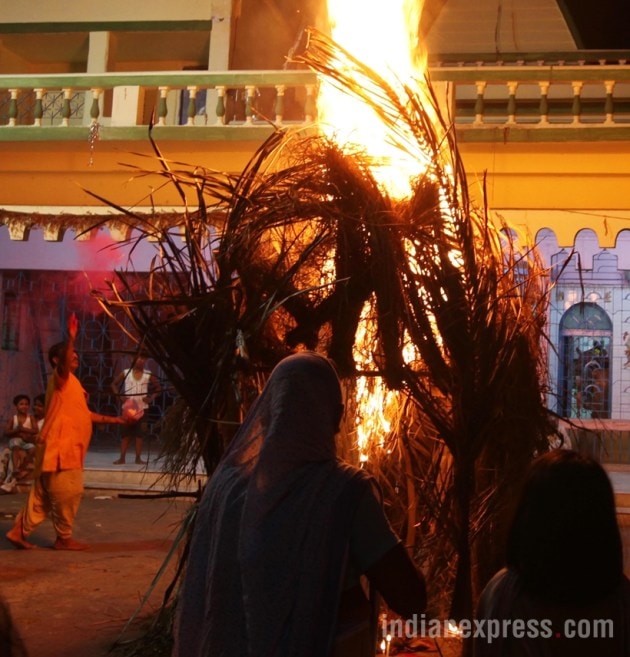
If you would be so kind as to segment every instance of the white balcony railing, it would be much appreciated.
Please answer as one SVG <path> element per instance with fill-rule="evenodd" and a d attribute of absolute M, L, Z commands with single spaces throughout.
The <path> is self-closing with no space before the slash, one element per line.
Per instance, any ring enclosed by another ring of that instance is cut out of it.
<path fill-rule="evenodd" d="M 558 139 L 627 139 L 630 122 L 630 52 L 577 51 L 570 53 L 540 54 L 469 55 L 463 56 L 453 55 L 432 60 L 430 64 L 431 79 L 445 87 L 451 114 L 460 133 L 468 140 L 517 139 L 532 141 Z"/>
<path fill-rule="evenodd" d="M 316 75 L 307 71 L 234 71 L 228 72 L 152 73 L 0 76 L 0 140 L 52 138 L 50 130 L 39 131 L 39 138 L 33 128 L 56 128 L 54 139 L 65 133 L 68 138 L 76 138 L 78 128 L 84 136 L 86 126 L 97 124 L 105 131 L 120 138 L 146 137 L 146 128 L 150 123 L 161 129 L 176 128 L 185 139 L 185 128 L 221 128 L 227 134 L 226 128 L 258 128 L 289 123 L 308 123 L 314 120 L 315 108 Z"/>
<path fill-rule="evenodd" d="M 201 130 L 207 139 L 251 139 L 273 125 L 309 124 L 316 116 L 317 77 L 309 71 L 229 71 L 203 72 L 0 76 L 0 141 L 47 139 L 84 139 L 89 126 L 97 126 L 103 139 L 146 139 L 146 127 L 152 122 L 163 139 L 197 139 Z M 625 54 L 581 53 L 503 57 L 476 55 L 473 62 L 456 56 L 430 62 L 430 78 L 448 103 L 448 110 L 462 137 L 467 141 L 502 140 L 566 140 L 629 139 L 630 123 L 630 58 Z"/>

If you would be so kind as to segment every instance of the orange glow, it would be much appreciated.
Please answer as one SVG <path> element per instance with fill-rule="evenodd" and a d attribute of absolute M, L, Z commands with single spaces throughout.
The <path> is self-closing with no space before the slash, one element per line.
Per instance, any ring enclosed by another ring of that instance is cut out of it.
<path fill-rule="evenodd" d="M 332 38 L 352 55 L 380 75 L 403 97 L 403 84 L 416 88 L 424 76 L 425 59 L 419 47 L 418 30 L 421 11 L 421 0 L 389 0 L 378 3 L 362 0 L 328 0 L 328 11 Z M 363 148 L 381 163 L 373 168 L 373 174 L 390 195 L 400 198 L 410 194 L 410 179 L 415 177 L 424 170 L 422 153 L 404 153 L 393 144 L 388 129 L 369 107 L 356 98 L 337 89 L 324 79 L 318 98 L 318 112 L 321 129 L 340 144 L 353 144 Z"/>
<path fill-rule="evenodd" d="M 356 381 L 355 401 L 357 406 L 355 422 L 356 438 L 360 462 L 367 462 L 371 451 L 375 447 L 383 448 L 385 439 L 391 428 L 391 415 L 388 411 L 392 405 L 396 405 L 395 393 L 387 390 L 381 378 L 376 376 L 359 376 Z M 371 348 L 375 341 L 375 323 L 370 318 L 373 303 L 366 303 L 363 309 L 356 336 L 354 355 L 358 370 L 367 371 L 376 371 L 372 357 Z"/>
<path fill-rule="evenodd" d="M 417 91 L 424 79 L 425 57 L 419 46 L 419 26 L 422 7 L 421 0 L 382 0 L 378 3 L 362 0 L 328 0 L 328 12 L 332 39 L 352 55 L 385 79 L 401 99 L 406 98 L 404 84 Z M 394 145 L 390 130 L 368 105 L 352 95 L 343 92 L 324 79 L 318 95 L 318 111 L 320 130 L 348 150 L 362 149 L 375 161 L 372 172 L 384 191 L 393 198 L 403 199 L 411 194 L 411 182 L 427 169 L 429 154 L 412 149 L 409 153 Z M 383 449 L 398 407 L 398 394 L 388 390 L 379 376 L 360 376 L 356 382 L 356 441 L 361 463 L 367 462 L 374 448 Z M 372 355 L 376 337 L 372 301 L 365 305 L 356 337 L 354 357 L 359 371 L 377 371 Z M 408 363 L 415 358 L 413 349 L 406 349 L 404 356 Z M 415 144 L 414 138 L 409 138 L 409 144 Z"/>

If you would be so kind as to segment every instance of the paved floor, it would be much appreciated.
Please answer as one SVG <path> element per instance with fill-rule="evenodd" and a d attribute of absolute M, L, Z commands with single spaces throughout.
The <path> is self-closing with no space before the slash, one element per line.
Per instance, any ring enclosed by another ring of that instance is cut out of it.
<path fill-rule="evenodd" d="M 141 633 L 160 605 L 167 586 L 171 583 L 181 547 L 178 538 L 193 497 L 130 499 L 125 495 L 161 492 L 171 488 L 164 483 L 164 463 L 147 449 L 143 455 L 148 464 L 137 465 L 134 457 L 123 466 L 112 463 L 119 457 L 118 447 L 89 449 L 85 462 L 86 492 L 77 516 L 74 535 L 79 540 L 91 544 L 86 552 L 61 552 L 51 549 L 55 537 L 51 522 L 45 521 L 30 538 L 40 549 L 27 551 L 17 550 L 4 538 L 26 498 L 26 491 L 0 496 L 0 594 L 8 603 L 27 645 L 29 657 L 111 657 L 110 649 L 116 641 L 128 641 Z M 135 614 L 136 618 L 123 633 L 126 624 Z"/>
<path fill-rule="evenodd" d="M 145 450 L 142 457 L 146 464 L 135 464 L 135 455 L 126 459 L 126 463 L 122 465 L 113 463 L 120 457 L 118 451 L 112 447 L 108 449 L 89 450 L 86 456 L 84 478 L 86 489 L 138 492 L 158 492 L 168 490 L 193 493 L 205 484 L 206 478 L 200 465 L 197 469 L 197 475 L 193 478 L 184 478 L 174 481 L 168 475 L 163 459 L 159 458 L 157 450 L 152 451 Z"/>
<path fill-rule="evenodd" d="M 0 593 L 7 602 L 27 645 L 30 657 L 106 657 L 113 643 L 118 640 L 126 641 L 138 636 L 160 605 L 165 590 L 172 580 L 181 547 L 177 539 L 191 502 L 187 499 L 123 499 L 116 494 L 92 493 L 88 490 L 81 504 L 75 526 L 75 538 L 90 543 L 90 549 L 83 552 L 64 552 L 51 549 L 55 534 L 49 521 L 44 522 L 30 538 L 40 549 L 26 551 L 14 549 L 4 537 L 27 494 L 4 495 L 0 497 L 0 548 L 1 560 Z M 127 622 L 134 614 L 138 615 L 121 636 Z M 165 574 L 155 578 L 162 569 Z M 146 595 L 147 602 L 139 607 Z"/>
<path fill-rule="evenodd" d="M 137 471 L 141 470 L 150 471 L 161 471 L 163 466 L 163 461 L 159 456 L 159 446 L 152 442 L 143 449 L 142 459 L 146 461 L 146 465 L 139 465 L 135 463 L 135 453 L 131 449 L 126 456 L 126 463 L 122 465 L 115 464 L 114 461 L 118 460 L 120 456 L 118 449 L 115 445 L 111 444 L 100 445 L 95 448 L 91 446 L 86 455 L 85 462 L 85 469 L 106 469 L 128 471 Z"/>

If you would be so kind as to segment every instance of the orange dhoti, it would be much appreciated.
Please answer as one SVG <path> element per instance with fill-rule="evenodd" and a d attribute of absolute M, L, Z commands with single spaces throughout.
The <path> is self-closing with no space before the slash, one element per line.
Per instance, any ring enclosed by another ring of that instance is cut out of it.
<path fill-rule="evenodd" d="M 54 472 L 43 472 L 34 481 L 28 495 L 25 505 L 16 518 L 16 526 L 20 526 L 24 537 L 29 536 L 40 523 L 50 515 L 57 536 L 63 539 L 71 538 L 74 520 L 80 504 L 84 490 L 83 483 L 83 473 L 81 469 L 71 469 Z"/>

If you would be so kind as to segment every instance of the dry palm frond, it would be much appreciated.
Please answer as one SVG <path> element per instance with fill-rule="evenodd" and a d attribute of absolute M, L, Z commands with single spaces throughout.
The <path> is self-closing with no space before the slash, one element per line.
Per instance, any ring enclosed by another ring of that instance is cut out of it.
<path fill-rule="evenodd" d="M 533 453 L 545 449 L 551 429 L 541 382 L 546 297 L 542 269 L 533 252 L 520 253 L 510 233 L 491 224 L 484 207 L 479 212 L 469 201 L 464 170 L 452 132 L 442 119 L 428 80 L 398 90 L 320 34 L 312 32 L 308 51 L 299 59 L 369 105 L 390 129 L 394 143 L 423 162 L 409 199 L 394 200 L 375 182 L 372 159 L 358 149 L 348 151 L 325 137 L 276 131 L 261 147 L 241 174 L 231 175 L 167 161 L 154 146 L 161 166 L 157 173 L 138 169 L 138 176 L 155 175 L 175 185 L 186 208 L 178 230 L 147 221 L 142 237 L 157 236 L 161 252 L 146 278 L 121 271 L 100 303 L 115 317 L 126 316 L 137 337 L 165 370 L 180 399 L 167 423 L 169 463 L 174 472 L 190 472 L 200 459 L 210 473 L 251 399 L 275 363 L 290 350 L 303 346 L 328 353 L 350 385 L 358 374 L 356 335 L 365 307 L 369 304 L 375 329 L 367 350 L 373 362 L 367 375 L 377 377 L 398 394 L 399 409 L 382 450 L 373 452 L 367 465 L 380 479 L 390 517 L 430 576 L 435 607 L 456 617 L 471 617 L 475 592 L 499 562 L 487 545 L 499 544 L 518 485 Z"/>
<path fill-rule="evenodd" d="M 446 523 L 435 535 L 449 538 L 451 549 L 433 553 L 433 559 L 456 552 L 457 566 L 452 582 L 451 613 L 453 617 L 471 617 L 475 590 L 498 564 L 498 553 L 484 563 L 483 552 L 488 554 L 489 532 L 494 532 L 499 545 L 514 495 L 506 495 L 508 482 L 520 482 L 534 452 L 547 449 L 547 440 L 553 429 L 544 402 L 541 371 L 547 298 L 542 267 L 533 253 L 518 253 L 510 233 L 490 224 L 485 208 L 476 210 L 469 199 L 463 163 L 457 151 L 454 134 L 443 120 L 428 80 L 417 81 L 420 91 L 407 85 L 395 87 L 325 37 L 312 30 L 307 51 L 299 60 L 335 82 L 339 88 L 368 104 L 390 130 L 391 139 L 401 149 L 429 163 L 425 173 L 421 174 L 410 199 L 393 205 L 386 230 L 371 220 L 370 229 L 379 235 L 381 267 L 383 286 L 373 288 L 378 299 L 386 296 L 389 312 L 377 311 L 383 374 L 390 384 L 401 382 L 421 421 L 431 428 L 418 434 L 408 434 L 404 424 L 398 424 L 399 470 L 406 463 L 407 478 L 416 476 L 416 490 L 430 519 Z M 399 352 L 406 337 L 416 352 L 415 362 L 405 365 Z M 435 462 L 444 463 L 444 445 L 448 450 L 448 468 L 434 468 Z M 419 514 L 414 501 L 407 495 L 407 506 Z M 385 470 L 383 485 L 393 477 Z M 478 581 L 473 581 L 473 565 L 478 571 Z"/>

